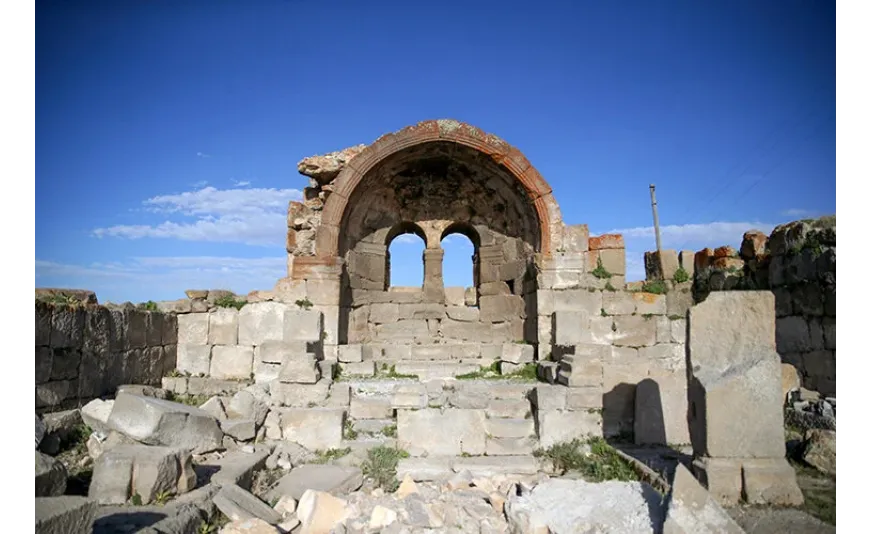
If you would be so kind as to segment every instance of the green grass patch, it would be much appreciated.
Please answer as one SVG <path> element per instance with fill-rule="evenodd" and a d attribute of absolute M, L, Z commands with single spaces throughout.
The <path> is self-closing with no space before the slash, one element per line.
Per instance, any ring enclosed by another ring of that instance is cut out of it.
<path fill-rule="evenodd" d="M 194 407 L 199 407 L 211 398 L 210 396 L 202 395 L 179 395 L 172 392 L 168 392 L 167 400 Z"/>
<path fill-rule="evenodd" d="M 548 459 L 552 462 L 554 470 L 561 475 L 569 471 L 578 471 L 586 481 L 599 482 L 607 480 L 634 481 L 639 479 L 632 465 L 624 459 L 602 438 L 591 438 L 585 441 L 577 439 L 555 444 L 546 449 L 539 449 L 533 452 L 535 457 Z M 590 447 L 586 453 L 586 445 Z"/>
<path fill-rule="evenodd" d="M 239 310 L 247 304 L 247 300 L 237 299 L 232 295 L 224 295 L 214 301 L 214 305 L 218 307 L 227 308 L 234 308 Z"/>
<path fill-rule="evenodd" d="M 597 261 L 597 265 L 595 269 L 591 273 L 596 277 L 600 279 L 608 279 L 612 277 L 612 274 L 605 269 L 602 262 L 600 256 Z"/>
<path fill-rule="evenodd" d="M 391 424 L 383 429 L 382 432 L 384 436 L 392 438 L 396 438 L 397 436 L 397 425 L 395 424 Z"/>
<path fill-rule="evenodd" d="M 406 451 L 396 448 L 384 446 L 379 446 L 368 450 L 366 459 L 362 464 L 361 468 L 364 475 L 372 480 L 375 486 L 383 489 L 389 492 L 394 492 L 398 487 L 399 483 L 396 477 L 398 463 L 400 459 L 408 458 L 409 454 Z"/>
<path fill-rule="evenodd" d="M 325 464 L 333 460 L 346 456 L 351 453 L 351 448 L 344 448 L 340 449 L 330 449 L 323 451 L 319 450 L 315 452 L 315 458 L 308 463 L 317 464 Z"/>
<path fill-rule="evenodd" d="M 679 267 L 675 272 L 673 277 L 673 281 L 677 283 L 683 283 L 689 281 L 689 276 L 687 271 L 683 267 Z"/>
<path fill-rule="evenodd" d="M 313 307 L 313 303 L 306 297 L 302 299 L 300 299 L 295 301 L 295 304 L 300 308 L 307 310 L 312 308 Z"/>
<path fill-rule="evenodd" d="M 350 440 L 354 440 L 358 438 L 359 434 L 354 428 L 352 423 L 349 419 L 345 419 L 343 429 L 343 438 Z"/>
<path fill-rule="evenodd" d="M 662 295 L 667 293 L 667 286 L 664 281 L 660 281 L 656 280 L 658 281 L 645 282 L 642 287 L 643 292 Z"/>

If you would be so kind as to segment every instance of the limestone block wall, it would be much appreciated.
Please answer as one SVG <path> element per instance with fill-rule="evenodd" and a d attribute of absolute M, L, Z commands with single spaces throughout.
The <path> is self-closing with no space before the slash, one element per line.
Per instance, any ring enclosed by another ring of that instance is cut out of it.
<path fill-rule="evenodd" d="M 265 301 L 247 304 L 239 309 L 232 307 L 217 307 L 205 312 L 179 313 L 177 317 L 178 331 L 178 342 L 176 370 L 183 375 L 223 380 L 266 382 L 277 379 L 287 352 L 304 355 L 311 354 L 315 360 L 324 360 L 323 345 L 323 316 L 319 311 L 302 309 L 298 306 L 279 302 Z"/>
<path fill-rule="evenodd" d="M 175 315 L 126 307 L 110 309 L 96 304 L 54 304 L 36 300 L 36 411 L 48 411 L 78 406 L 91 399 L 114 392 L 118 385 L 135 384 L 159 385 L 163 376 L 176 366 L 176 320 Z"/>
<path fill-rule="evenodd" d="M 726 246 L 701 250 L 694 255 L 694 297 L 697 302 L 703 301 L 712 291 L 735 290 L 771 290 L 775 296 L 776 318 L 776 346 L 782 361 L 793 365 L 799 370 L 804 386 L 826 395 L 836 395 L 836 217 L 824 217 L 819 219 L 793 222 L 777 226 L 769 237 L 759 231 L 746 232 L 739 250 Z M 675 251 L 663 251 L 664 256 L 675 256 Z"/>

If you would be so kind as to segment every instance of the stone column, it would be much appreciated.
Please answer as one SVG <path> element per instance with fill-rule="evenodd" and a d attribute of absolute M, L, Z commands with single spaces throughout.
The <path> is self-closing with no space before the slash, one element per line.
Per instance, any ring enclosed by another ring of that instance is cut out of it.
<path fill-rule="evenodd" d="M 427 249 L 423 251 L 424 271 L 423 294 L 426 301 L 433 302 L 445 303 L 446 299 L 445 294 L 443 276 L 443 259 L 444 253 L 443 249 Z"/>

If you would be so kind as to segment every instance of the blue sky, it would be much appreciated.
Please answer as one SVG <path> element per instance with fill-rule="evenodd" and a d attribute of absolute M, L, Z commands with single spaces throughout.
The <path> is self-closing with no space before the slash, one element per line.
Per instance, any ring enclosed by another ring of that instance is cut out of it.
<path fill-rule="evenodd" d="M 629 279 L 642 279 L 642 252 L 654 248 L 648 185 L 655 182 L 665 249 L 738 244 L 743 231 L 756 227 L 767 231 L 785 221 L 835 212 L 835 3 L 824 1 L 455 2 L 167 1 L 83 2 L 37 1 L 36 128 L 36 286 L 93 288 L 101 301 L 176 299 L 188 288 L 225 287 L 241 293 L 270 287 L 286 273 L 284 243 L 286 206 L 308 183 L 295 169 L 299 159 L 361 143 L 425 119 L 452 118 L 471 123 L 516 145 L 549 181 L 568 224 L 588 223 L 592 234 L 621 230 L 627 239 Z M 391 249 L 396 285 L 419 285 L 422 275 L 419 244 L 396 241 Z M 445 279 L 448 285 L 470 285 L 470 245 L 446 246 Z"/>

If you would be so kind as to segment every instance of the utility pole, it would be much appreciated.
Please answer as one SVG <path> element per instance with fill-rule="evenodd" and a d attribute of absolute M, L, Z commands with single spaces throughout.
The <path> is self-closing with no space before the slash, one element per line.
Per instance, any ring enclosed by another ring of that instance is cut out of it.
<path fill-rule="evenodd" d="M 650 191 L 652 207 L 653 219 L 655 232 L 656 242 L 656 248 L 659 258 L 659 262 L 661 259 L 661 240 L 658 216 L 657 209 L 657 204 L 655 194 L 655 185 L 650 183 Z"/>

